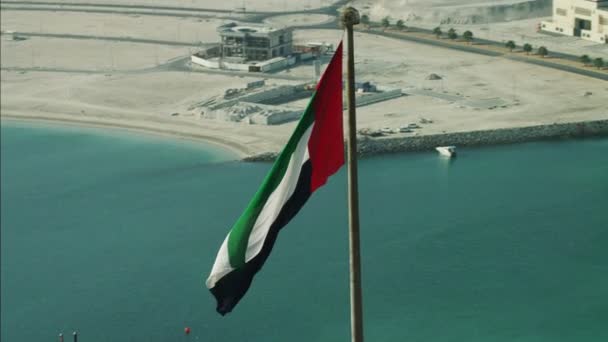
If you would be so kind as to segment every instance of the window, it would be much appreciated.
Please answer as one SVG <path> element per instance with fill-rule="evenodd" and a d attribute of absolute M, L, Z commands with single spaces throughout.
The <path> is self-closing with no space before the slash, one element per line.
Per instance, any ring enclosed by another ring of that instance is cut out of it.
<path fill-rule="evenodd" d="M 556 15 L 565 16 L 567 15 L 567 10 L 565 9 L 557 8 L 556 11 Z"/>
<path fill-rule="evenodd" d="M 577 14 L 587 16 L 591 16 L 591 10 L 578 7 L 575 7 L 575 14 Z"/>

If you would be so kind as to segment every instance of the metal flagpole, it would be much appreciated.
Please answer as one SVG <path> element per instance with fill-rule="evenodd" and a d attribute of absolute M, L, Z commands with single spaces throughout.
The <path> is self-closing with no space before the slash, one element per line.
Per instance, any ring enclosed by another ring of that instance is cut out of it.
<path fill-rule="evenodd" d="M 352 7 L 348 7 L 343 10 L 341 21 L 343 26 L 346 30 L 348 46 L 347 71 L 347 81 L 346 85 L 348 100 L 348 135 L 347 144 L 348 176 L 348 199 L 350 268 L 350 290 L 351 312 L 351 342 L 363 342 L 363 327 L 362 304 L 361 277 L 360 252 L 359 223 L 358 188 L 357 156 L 355 96 L 354 82 L 355 78 L 354 67 L 354 59 L 353 26 L 359 23 L 360 19 L 358 11 Z"/>

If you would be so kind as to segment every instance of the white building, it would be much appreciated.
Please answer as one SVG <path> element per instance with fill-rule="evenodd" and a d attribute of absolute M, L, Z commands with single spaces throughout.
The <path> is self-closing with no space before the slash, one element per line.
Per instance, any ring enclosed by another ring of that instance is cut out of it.
<path fill-rule="evenodd" d="M 541 22 L 541 29 L 544 31 L 578 37 L 600 43 L 608 43 L 608 0 L 553 0 L 553 17 L 551 21 L 545 21 Z"/>
<path fill-rule="evenodd" d="M 293 29 L 288 27 L 282 28 L 275 28 L 260 24 L 254 24 L 240 25 L 236 23 L 230 23 L 218 27 L 217 31 L 220 37 L 220 43 L 199 51 L 191 56 L 191 63 L 208 68 L 255 72 L 266 72 L 281 69 L 295 64 L 299 56 L 294 55 L 292 35 Z"/>

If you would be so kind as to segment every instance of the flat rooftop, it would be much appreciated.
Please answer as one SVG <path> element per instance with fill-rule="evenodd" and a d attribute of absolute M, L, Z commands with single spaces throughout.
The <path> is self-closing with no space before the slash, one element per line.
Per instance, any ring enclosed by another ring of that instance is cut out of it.
<path fill-rule="evenodd" d="M 251 34 L 267 34 L 282 31 L 287 29 L 283 27 L 277 28 L 261 24 L 247 24 L 243 25 L 235 23 L 232 23 L 220 26 L 216 30 L 220 33 Z"/>

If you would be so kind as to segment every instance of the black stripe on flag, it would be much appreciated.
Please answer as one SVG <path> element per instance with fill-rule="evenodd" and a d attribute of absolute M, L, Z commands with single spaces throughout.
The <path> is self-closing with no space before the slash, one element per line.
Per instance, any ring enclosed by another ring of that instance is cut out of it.
<path fill-rule="evenodd" d="M 233 309 L 248 290 L 255 275 L 263 265 L 271 252 L 280 230 L 296 215 L 306 202 L 311 194 L 310 187 L 312 172 L 312 163 L 308 159 L 303 165 L 293 194 L 286 202 L 274 223 L 270 226 L 268 234 L 261 250 L 256 256 L 242 267 L 231 272 L 220 279 L 210 291 L 217 300 L 217 312 L 223 315 L 233 310 Z"/>

